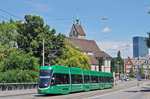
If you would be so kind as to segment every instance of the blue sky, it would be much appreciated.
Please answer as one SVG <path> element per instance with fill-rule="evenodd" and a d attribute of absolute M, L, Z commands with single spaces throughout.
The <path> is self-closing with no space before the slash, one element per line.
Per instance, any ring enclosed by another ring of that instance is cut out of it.
<path fill-rule="evenodd" d="M 51 29 L 55 28 L 57 33 L 62 33 L 68 36 L 69 32 L 76 17 L 77 12 L 77 8 L 78 8 L 79 16 L 80 21 L 87 36 L 86 38 L 91 40 L 95 40 L 99 46 L 101 50 L 105 51 L 113 57 L 116 57 L 118 49 L 119 50 L 120 50 L 123 58 L 127 58 L 128 56 L 132 57 L 133 56 L 132 45 L 132 38 L 135 36 L 143 36 L 147 37 L 149 36 L 145 33 L 150 31 L 150 14 L 146 13 L 150 10 L 150 0 L 2 0 L 0 4 L 0 9 L 2 9 L 10 13 L 19 17 L 20 18 L 17 18 L 0 11 L 0 21 L 4 20 L 8 21 L 2 17 L 9 18 L 7 19 L 11 18 L 15 20 L 20 20 L 21 17 L 22 21 L 25 14 L 37 15 L 41 16 L 44 20 L 46 24 L 50 25 Z M 104 16 L 105 16 L 109 19 L 105 20 L 102 20 L 103 15 Z"/>

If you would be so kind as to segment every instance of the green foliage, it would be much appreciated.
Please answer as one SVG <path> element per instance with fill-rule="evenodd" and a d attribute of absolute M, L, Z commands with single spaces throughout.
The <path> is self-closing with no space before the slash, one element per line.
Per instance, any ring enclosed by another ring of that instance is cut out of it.
<path fill-rule="evenodd" d="M 7 24 L 4 20 L 1 24 L 0 22 L 0 61 L 5 60 L 3 59 L 8 57 L 6 56 L 9 56 L 11 52 L 13 52 L 15 50 L 16 42 L 16 37 L 15 39 L 16 32 L 15 31 L 16 27 L 15 23 L 11 18 L 9 23 L 8 21 Z"/>
<path fill-rule="evenodd" d="M 111 60 L 111 72 L 116 72 L 117 74 L 117 64 L 116 66 L 117 62 L 117 59 L 113 58 Z"/>
<path fill-rule="evenodd" d="M 117 58 L 112 58 L 111 61 L 111 72 L 114 72 L 119 73 L 117 72 L 121 73 L 124 73 L 124 66 L 123 68 L 124 61 L 121 57 L 121 53 L 122 52 L 118 51 L 117 56 Z"/>
<path fill-rule="evenodd" d="M 123 73 L 124 71 L 124 66 L 123 68 L 124 61 L 121 56 L 121 54 L 120 49 L 117 54 L 117 64 L 119 67 L 119 73 Z"/>
<path fill-rule="evenodd" d="M 56 64 L 79 68 L 86 69 L 91 69 L 90 65 L 91 65 L 89 58 L 78 50 L 80 49 L 78 48 L 74 45 L 65 39 L 65 35 L 61 34 L 56 35 L 56 31 L 57 30 L 53 29 L 50 30 L 50 26 L 48 25 L 44 25 L 44 21 L 43 20 L 40 16 L 32 15 L 25 15 L 25 22 L 23 23 L 19 21 L 14 22 L 12 19 L 8 22 L 3 21 L 0 25 L 0 75 L 1 75 L 0 79 L 0 83 L 30 82 L 37 82 L 38 77 L 38 73 L 40 66 L 42 63 L 43 43 L 43 39 L 45 39 L 45 64 Z M 54 57 L 48 57 L 49 55 L 53 55 L 54 53 Z M 54 50 L 58 52 L 57 53 L 53 52 L 50 51 Z"/>
<path fill-rule="evenodd" d="M 117 60 L 120 61 L 122 60 L 121 55 L 120 49 L 117 54 Z"/>
<path fill-rule="evenodd" d="M 18 68 L 24 70 L 29 70 L 27 69 L 32 70 L 38 71 L 39 66 L 38 63 L 38 59 L 31 55 L 33 54 L 31 53 L 26 54 L 24 51 L 20 50 L 17 51 L 15 51 L 12 53 L 11 54 L 8 58 L 3 61 L 3 65 L 4 67 L 2 71 L 4 72 L 8 70 L 17 69 Z"/>
<path fill-rule="evenodd" d="M 5 61 L 0 62 L 0 74 L 1 76 L 0 81 L 1 83 L 8 82 L 6 83 L 19 82 L 37 82 L 39 67 L 38 61 L 39 59 L 34 57 L 33 55 L 32 57 L 32 53 L 30 53 L 26 54 L 25 52 L 21 50 L 17 50 L 17 51 L 12 52 L 8 58 L 6 59 L 3 60 Z"/>
<path fill-rule="evenodd" d="M 58 63 L 56 64 L 60 65 L 72 67 L 75 67 L 85 69 L 90 69 L 91 67 L 90 66 L 91 64 L 89 58 L 81 52 L 72 48 L 69 46 L 67 46 L 65 50 L 64 49 L 63 54 L 60 58 Z"/>
<path fill-rule="evenodd" d="M 11 46 L 15 46 L 16 37 L 15 39 L 16 32 L 16 28 L 17 28 L 14 21 L 11 19 L 9 20 L 11 21 L 6 23 L 4 20 L 1 24 L 0 22 L 0 44 L 3 45 L 8 45 L 10 47 Z"/>
<path fill-rule="evenodd" d="M 129 75 L 132 79 L 134 77 L 134 73 L 132 67 L 131 66 L 129 73 Z"/>
<path fill-rule="evenodd" d="M 0 43 L 0 61 L 2 61 L 3 60 L 5 56 L 5 52 L 2 45 Z"/>
<path fill-rule="evenodd" d="M 55 29 L 49 30 L 51 26 L 47 25 L 44 26 L 44 22 L 42 18 L 39 17 L 41 16 L 31 15 L 25 15 L 25 22 L 24 24 L 20 24 L 21 21 L 17 21 L 16 23 L 18 28 L 17 29 L 17 34 L 16 39 L 17 37 L 17 42 L 18 48 L 20 48 L 24 50 L 27 53 L 31 51 L 32 51 L 34 56 L 40 58 L 40 64 L 42 63 L 42 59 L 43 45 L 43 37 L 45 40 L 45 63 L 48 64 L 49 62 L 48 56 L 51 50 L 60 50 L 64 48 L 64 40 L 65 36 L 61 34 L 55 35 L 56 32 Z M 53 62 L 54 65 L 55 61 L 55 57 L 54 59 L 52 57 L 51 61 Z M 60 52 L 56 54 L 56 56 L 60 56 L 61 54 L 61 52 Z"/>
<path fill-rule="evenodd" d="M 99 57 L 101 58 L 97 58 L 97 59 L 99 62 L 99 71 L 101 71 L 101 67 L 103 62 L 103 58 Z"/>
<path fill-rule="evenodd" d="M 1 83 L 18 83 L 33 82 L 37 82 L 38 80 L 38 73 L 32 70 L 23 70 L 17 69 L 15 70 L 9 70 L 5 72 L 1 72 L 0 75 L 1 75 L 0 82 Z"/>
<path fill-rule="evenodd" d="M 81 51 L 81 49 L 77 46 L 71 42 L 67 39 L 64 40 L 66 41 L 64 41 L 67 46 L 69 46 L 74 49 Z"/>
<path fill-rule="evenodd" d="M 144 74 L 144 69 L 142 65 L 139 69 L 139 73 L 140 75 Z"/>

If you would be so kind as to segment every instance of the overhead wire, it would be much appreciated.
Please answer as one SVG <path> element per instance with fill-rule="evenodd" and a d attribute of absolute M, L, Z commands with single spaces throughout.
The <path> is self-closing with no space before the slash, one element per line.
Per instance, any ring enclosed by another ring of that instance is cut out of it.
<path fill-rule="evenodd" d="M 25 19 L 22 19 L 22 18 L 10 13 L 7 11 L 0 8 L 0 11 L 12 16 L 19 19 L 23 20 Z M 72 20 L 76 18 L 59 18 L 57 19 L 47 19 L 47 20 L 51 21 L 55 21 L 68 20 Z M 3 16 L 3 18 L 4 18 L 4 17 Z M 6 19 L 6 18 L 5 17 L 5 19 Z"/>
<path fill-rule="evenodd" d="M 52 21 L 61 20 L 71 20 L 75 18 L 65 18 L 67 19 L 63 18 L 65 19 L 47 19 Z"/>
<path fill-rule="evenodd" d="M 1 15 L 0 16 L 0 17 L 9 21 L 9 19 Z"/>
<path fill-rule="evenodd" d="M 0 9 L 0 11 L 5 13 L 14 17 L 22 20 L 23 19 L 13 14 L 9 13 L 9 12 L 2 9 Z"/>

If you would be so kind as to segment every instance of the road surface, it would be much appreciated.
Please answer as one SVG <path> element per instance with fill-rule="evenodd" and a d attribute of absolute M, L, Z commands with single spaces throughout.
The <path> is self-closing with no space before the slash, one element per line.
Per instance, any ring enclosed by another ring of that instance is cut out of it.
<path fill-rule="evenodd" d="M 35 93 L 30 93 L 25 95 L 21 94 L 11 95 L 0 96 L 1 99 L 150 99 L 149 96 L 150 98 L 150 92 L 149 94 L 150 86 L 150 81 L 140 81 L 140 87 L 137 87 L 137 81 L 135 80 L 131 81 L 127 81 L 121 82 L 122 81 L 118 82 L 118 83 L 116 87 L 112 89 L 97 90 L 86 92 L 81 92 L 73 93 L 65 95 L 39 95 Z"/>

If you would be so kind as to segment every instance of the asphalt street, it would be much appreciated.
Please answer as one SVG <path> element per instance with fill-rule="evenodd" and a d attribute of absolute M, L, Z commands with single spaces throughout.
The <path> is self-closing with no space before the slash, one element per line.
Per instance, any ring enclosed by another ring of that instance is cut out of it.
<path fill-rule="evenodd" d="M 86 92 L 81 92 L 73 93 L 65 95 L 39 95 L 35 93 L 33 94 L 20 95 L 4 96 L 0 97 L 2 99 L 150 99 L 149 96 L 150 98 L 150 81 L 142 81 L 138 82 L 140 83 L 139 88 L 137 85 L 137 81 L 135 80 L 131 81 L 126 81 L 122 82 L 120 81 L 118 82 L 116 87 L 112 89 L 97 90 Z"/>

